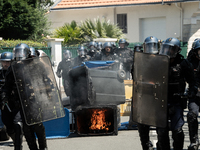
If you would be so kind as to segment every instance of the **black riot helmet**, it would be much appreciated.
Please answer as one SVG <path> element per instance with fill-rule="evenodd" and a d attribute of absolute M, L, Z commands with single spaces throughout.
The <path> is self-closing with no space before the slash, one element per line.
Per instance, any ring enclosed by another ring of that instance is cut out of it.
<path fill-rule="evenodd" d="M 162 45 L 162 47 L 159 53 L 160 54 L 167 55 L 171 58 L 175 58 L 177 55 L 177 54 L 181 52 L 181 50 L 180 45 L 181 47 L 180 42 L 178 39 L 174 38 L 168 38 Z"/>
<path fill-rule="evenodd" d="M 97 46 L 96 42 L 92 41 L 91 41 L 88 46 L 89 49 L 93 49 L 97 47 Z"/>
<path fill-rule="evenodd" d="M 28 45 L 23 43 L 21 43 L 16 46 L 15 47 L 13 50 L 14 52 L 15 60 L 22 60 L 27 59 L 30 55 L 30 49 Z"/>
<path fill-rule="evenodd" d="M 72 58 L 72 54 L 69 50 L 65 50 L 63 54 L 66 60 L 67 59 L 71 59 Z"/>
<path fill-rule="evenodd" d="M 111 42 L 105 42 L 103 45 L 103 52 L 108 53 L 112 53 L 113 51 L 113 46 Z M 106 49 L 108 49 L 109 47 L 110 51 Z"/>
<path fill-rule="evenodd" d="M 192 49 L 197 57 L 200 58 L 200 39 L 195 39 L 195 40 L 192 45 Z"/>
<path fill-rule="evenodd" d="M 33 57 L 37 57 L 38 56 L 36 51 L 35 48 L 31 47 L 30 48 L 30 56 Z"/>
<path fill-rule="evenodd" d="M 130 44 L 124 39 L 120 39 L 118 43 L 120 48 L 124 48 Z M 120 45 L 121 45 L 121 46 L 120 47 Z M 124 47 L 121 47 L 122 46 Z"/>
<path fill-rule="evenodd" d="M 97 43 L 97 50 L 101 50 L 103 45 L 101 42 L 97 42 L 96 45 Z"/>
<path fill-rule="evenodd" d="M 146 38 L 143 44 L 143 52 L 146 53 L 157 54 L 158 53 L 159 43 L 157 38 L 153 36 L 150 36 Z"/>
<path fill-rule="evenodd" d="M 84 47 L 85 46 L 79 46 L 77 51 L 80 58 L 81 57 L 86 57 L 87 51 Z"/>
<path fill-rule="evenodd" d="M 142 47 L 142 45 L 140 44 L 135 44 L 134 48 L 134 52 L 137 52 L 135 51 L 139 52 L 143 52 Z"/>
<path fill-rule="evenodd" d="M 1 55 L 0 61 L 12 61 L 13 59 L 13 53 L 11 52 L 3 52 Z"/>

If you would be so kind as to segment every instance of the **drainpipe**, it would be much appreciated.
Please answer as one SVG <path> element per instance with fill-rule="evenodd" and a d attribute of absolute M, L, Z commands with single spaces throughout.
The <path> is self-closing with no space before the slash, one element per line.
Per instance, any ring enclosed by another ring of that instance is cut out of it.
<path fill-rule="evenodd" d="M 175 5 L 180 11 L 180 20 L 181 18 L 180 25 L 181 23 L 180 28 L 180 33 L 181 39 L 180 39 L 182 42 L 182 33 L 183 19 L 183 9 L 176 4 L 178 3 L 175 3 Z M 181 4 L 180 5 L 181 7 Z"/>
<path fill-rule="evenodd" d="M 117 23 L 116 16 L 117 18 L 116 13 L 116 7 L 114 7 L 114 23 L 115 25 Z"/>

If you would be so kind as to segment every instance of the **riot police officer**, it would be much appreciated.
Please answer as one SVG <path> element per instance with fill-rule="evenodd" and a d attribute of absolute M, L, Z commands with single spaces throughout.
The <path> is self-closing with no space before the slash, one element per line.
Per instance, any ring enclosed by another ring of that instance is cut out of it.
<path fill-rule="evenodd" d="M 197 120 L 199 112 L 199 105 L 200 95 L 199 90 L 197 94 L 194 98 L 189 98 L 188 108 L 189 112 L 188 111 L 187 118 L 188 126 L 189 130 L 190 144 L 188 148 L 188 150 L 198 150 L 199 145 L 198 132 L 198 120 Z M 200 74 L 199 70 L 200 68 L 199 64 L 200 60 L 200 41 L 199 39 L 195 39 L 193 43 L 191 51 L 189 53 L 187 58 L 189 62 L 193 65 L 196 82 L 199 84 L 197 85 L 199 88 L 200 78 Z"/>
<path fill-rule="evenodd" d="M 8 103 L 8 104 L 12 112 L 12 117 L 9 118 L 10 124 L 13 124 L 14 130 L 13 137 L 15 150 L 21 150 L 22 148 L 22 143 L 23 131 L 30 150 L 38 150 L 36 142 L 36 138 L 33 131 L 32 130 L 32 126 L 28 126 L 25 122 L 25 119 L 23 114 L 19 96 L 13 72 L 11 67 L 9 67 L 5 77 L 5 83 L 3 87 L 2 88 L 2 92 L 1 96 L 3 105 Z M 25 59 L 30 58 L 30 49 L 28 45 L 22 43 L 17 45 L 14 49 L 15 56 L 15 60 L 19 61 Z M 44 133 L 44 128 L 40 128 L 41 124 L 36 124 L 38 125 L 34 125 L 34 131 L 37 131 L 41 134 L 37 134 L 39 140 L 39 136 Z M 41 149 L 46 149 L 46 145 L 45 147 L 41 147 Z M 40 139 L 39 142 L 41 141 Z M 40 146 L 42 145 L 41 143 Z"/>
<path fill-rule="evenodd" d="M 69 76 L 68 74 L 70 70 L 72 67 L 72 54 L 69 50 L 65 50 L 63 54 L 64 55 L 64 59 L 59 63 L 56 74 L 60 79 L 62 75 L 62 79 L 64 80 L 64 86 L 65 94 L 68 96 L 70 96 L 69 80 Z"/>
<path fill-rule="evenodd" d="M 96 42 L 97 46 L 97 51 L 101 52 L 103 44 L 100 42 Z"/>
<path fill-rule="evenodd" d="M 146 125 L 138 123 L 137 125 L 141 143 L 143 150 L 153 150 L 153 145 L 151 141 L 150 140 L 149 134 L 150 130 L 150 126 L 148 125 Z M 150 36 L 146 38 L 143 44 L 143 52 L 145 53 L 158 54 L 158 39 L 154 36 Z"/>
<path fill-rule="evenodd" d="M 135 51 L 139 52 L 143 52 L 142 47 L 142 45 L 140 44 L 136 44 L 134 47 L 134 52 L 137 52 Z"/>
<path fill-rule="evenodd" d="M 9 120 L 8 118 L 12 116 L 12 114 L 8 109 L 6 106 L 2 111 L 1 109 L 1 117 L 2 121 L 6 126 L 5 128 L 5 126 L 1 129 L 0 136 L 0 140 L 8 140 L 9 138 L 7 134 L 8 133 L 11 137 L 12 138 L 14 137 L 12 136 L 14 132 L 13 124 L 8 121 Z M 0 90 L 1 88 L 5 82 L 5 75 L 7 70 L 10 65 L 13 58 L 13 53 L 11 52 L 3 52 L 1 55 L 0 61 L 2 66 L 2 69 L 0 71 Z M 6 131 L 7 129 L 7 133 Z"/>
<path fill-rule="evenodd" d="M 183 112 L 185 107 L 186 109 L 187 99 L 182 99 L 182 96 L 185 91 L 186 82 L 188 82 L 189 86 L 189 92 L 191 97 L 194 96 L 197 90 L 195 83 L 193 68 L 190 62 L 187 60 L 180 54 L 181 50 L 180 46 L 180 42 L 178 39 L 174 38 L 168 38 L 162 45 L 162 49 L 161 49 L 159 54 L 166 55 L 170 57 L 169 75 L 168 84 L 168 124 L 166 128 L 157 128 L 158 140 L 157 145 L 157 149 L 166 150 L 170 150 L 169 131 L 172 131 L 173 146 L 174 150 L 181 150 L 183 149 L 184 141 L 184 133 L 182 127 L 184 125 Z"/>
<path fill-rule="evenodd" d="M 91 58 L 92 59 L 95 57 L 97 44 L 93 41 L 91 41 L 88 46 L 88 51 L 87 56 L 88 54 Z"/>
<path fill-rule="evenodd" d="M 106 42 L 103 44 L 103 48 L 101 52 L 101 60 L 107 61 L 110 60 L 116 60 L 118 58 L 116 54 L 114 53 L 113 46 L 111 43 L 112 42 Z"/>
<path fill-rule="evenodd" d="M 124 67 L 122 67 L 125 72 L 126 72 L 126 78 L 129 79 L 130 79 L 130 74 L 133 61 L 133 51 L 129 48 L 126 47 L 130 44 L 124 39 L 120 39 L 118 45 L 119 43 L 119 48 L 116 49 L 116 54 L 118 55 L 120 63 L 121 62 L 123 66 Z"/>
<path fill-rule="evenodd" d="M 9 124 L 13 125 L 14 132 L 10 134 L 9 134 L 14 140 L 14 149 L 17 150 L 21 150 L 22 148 L 23 127 L 23 124 L 24 122 L 21 116 L 22 116 L 22 112 L 20 104 L 20 100 L 15 82 L 14 76 L 12 71 L 11 67 L 9 67 L 6 73 L 5 78 L 5 83 L 2 88 L 1 100 L 2 100 L 1 102 L 3 106 L 2 110 L 3 109 L 6 108 L 4 104 L 8 104 L 12 112 L 12 115 L 5 121 L 9 122 L 5 124 Z M 14 48 L 15 56 L 15 60 L 19 60 L 27 58 L 30 50 L 27 44 L 19 44 Z"/>
<path fill-rule="evenodd" d="M 26 140 L 27 140 L 29 147 L 32 147 L 29 149 L 31 149 L 35 150 L 33 149 L 37 148 L 35 135 L 34 135 L 35 133 L 38 138 L 38 142 L 40 150 L 47 150 L 47 144 L 46 139 L 45 128 L 43 124 L 44 123 L 41 123 L 37 124 L 26 126 L 26 128 L 24 128 L 24 132 L 26 133 L 30 133 L 30 135 L 29 136 L 25 136 L 27 137 Z M 30 57 L 39 57 L 40 53 L 32 47 L 30 47 Z M 33 143 L 31 144 L 28 143 Z M 36 142 L 33 142 L 34 141 Z"/>
<path fill-rule="evenodd" d="M 73 66 L 78 66 L 82 64 L 82 62 L 88 61 L 92 58 L 88 55 L 87 54 L 87 50 L 83 47 L 85 46 L 79 46 L 77 51 L 78 55 L 78 56 L 74 58 Z"/>

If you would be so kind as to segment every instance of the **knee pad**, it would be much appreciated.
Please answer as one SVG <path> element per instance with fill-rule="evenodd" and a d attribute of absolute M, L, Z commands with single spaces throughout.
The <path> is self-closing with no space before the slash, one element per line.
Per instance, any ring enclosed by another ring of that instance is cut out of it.
<path fill-rule="evenodd" d="M 17 131 L 21 133 L 19 134 L 23 134 L 23 123 L 21 122 L 15 122 L 14 124 L 16 132 Z"/>
<path fill-rule="evenodd" d="M 177 129 L 173 131 L 172 132 L 173 139 L 174 138 L 178 140 L 183 140 L 184 138 L 184 133 L 182 129 L 182 127 L 181 127 Z"/>
<path fill-rule="evenodd" d="M 197 113 L 196 115 L 193 111 L 189 111 L 187 115 L 187 119 L 188 123 L 193 123 L 196 119 L 197 121 Z"/>

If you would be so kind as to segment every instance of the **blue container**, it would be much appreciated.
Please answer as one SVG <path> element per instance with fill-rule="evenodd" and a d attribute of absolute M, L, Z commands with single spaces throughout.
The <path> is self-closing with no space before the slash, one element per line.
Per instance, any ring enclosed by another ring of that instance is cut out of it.
<path fill-rule="evenodd" d="M 46 137 L 47 139 L 54 138 L 64 138 L 69 136 L 70 132 L 69 116 L 69 110 L 65 108 L 64 107 L 65 111 L 65 117 L 53 120 L 47 121 L 43 123 L 45 127 Z"/>

